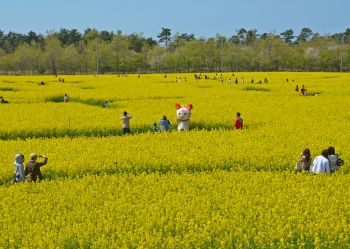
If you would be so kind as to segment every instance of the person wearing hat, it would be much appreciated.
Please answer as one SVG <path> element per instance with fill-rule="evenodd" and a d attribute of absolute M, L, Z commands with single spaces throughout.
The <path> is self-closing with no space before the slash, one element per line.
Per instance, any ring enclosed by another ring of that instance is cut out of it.
<path fill-rule="evenodd" d="M 15 175 L 14 176 L 14 182 L 23 182 L 24 180 L 24 175 L 25 177 L 24 170 L 24 164 L 23 166 L 24 159 L 24 155 L 22 154 L 16 154 L 14 164 Z"/>
<path fill-rule="evenodd" d="M 39 156 L 35 153 L 31 153 L 29 162 L 27 162 L 25 172 L 26 180 L 30 182 L 32 181 L 36 182 L 37 178 L 39 178 L 39 181 L 43 180 L 43 176 L 40 169 L 43 166 L 47 164 L 48 158 L 44 155 L 39 155 Z M 43 160 L 42 162 L 38 162 L 37 159 L 39 157 L 43 158 Z"/>

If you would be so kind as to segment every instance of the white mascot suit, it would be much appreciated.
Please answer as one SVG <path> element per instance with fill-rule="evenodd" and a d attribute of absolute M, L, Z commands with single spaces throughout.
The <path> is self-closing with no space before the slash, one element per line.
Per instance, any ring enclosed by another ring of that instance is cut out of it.
<path fill-rule="evenodd" d="M 178 131 L 188 131 L 189 129 L 189 123 L 191 116 L 191 111 L 193 108 L 192 104 L 190 104 L 186 106 L 180 106 L 180 104 L 176 104 L 177 113 L 178 127 Z"/>

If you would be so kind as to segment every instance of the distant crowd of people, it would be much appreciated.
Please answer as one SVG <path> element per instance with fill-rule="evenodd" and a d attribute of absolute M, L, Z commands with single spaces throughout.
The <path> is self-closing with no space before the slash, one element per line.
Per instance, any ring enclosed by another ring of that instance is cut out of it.
<path fill-rule="evenodd" d="M 323 173 L 332 173 L 336 172 L 339 168 L 339 167 L 343 166 L 344 162 L 336 152 L 334 147 L 330 146 L 328 149 L 322 150 L 321 155 L 317 156 L 312 163 L 312 158 L 311 153 L 309 148 L 306 148 L 306 149 L 302 151 L 300 158 L 295 167 L 295 170 L 299 172 L 305 171 L 307 172 L 311 172 L 316 174 Z"/>

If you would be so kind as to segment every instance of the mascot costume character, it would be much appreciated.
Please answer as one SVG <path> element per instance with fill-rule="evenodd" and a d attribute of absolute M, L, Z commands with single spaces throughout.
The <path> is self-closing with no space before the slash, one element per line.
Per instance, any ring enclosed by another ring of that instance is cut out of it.
<path fill-rule="evenodd" d="M 192 104 L 190 104 L 186 106 L 180 106 L 180 104 L 176 104 L 177 113 L 178 127 L 178 131 L 188 131 L 189 129 L 189 123 L 191 116 L 191 111 L 193 108 Z"/>

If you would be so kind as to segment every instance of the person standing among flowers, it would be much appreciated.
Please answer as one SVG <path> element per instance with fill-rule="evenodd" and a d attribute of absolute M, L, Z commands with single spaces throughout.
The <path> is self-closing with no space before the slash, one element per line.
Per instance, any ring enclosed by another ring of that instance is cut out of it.
<path fill-rule="evenodd" d="M 234 128 L 237 129 L 243 129 L 243 118 L 242 120 L 241 115 L 239 111 L 238 113 L 237 111 L 235 120 L 234 124 Z"/>
<path fill-rule="evenodd" d="M 132 114 L 130 113 L 128 114 L 125 110 L 123 114 L 121 117 L 122 123 L 123 121 L 122 127 L 122 131 L 125 136 L 126 133 L 130 134 L 131 130 L 130 129 L 130 119 L 132 118 Z"/>
<path fill-rule="evenodd" d="M 14 182 L 23 182 L 25 178 L 24 165 L 23 166 L 24 160 L 24 155 L 22 154 L 16 154 L 14 164 L 15 175 L 14 176 Z"/>
<path fill-rule="evenodd" d="M 41 167 L 47 164 L 48 158 L 44 155 L 39 155 L 39 157 L 36 153 L 32 153 L 30 156 L 30 160 L 31 161 L 27 162 L 25 172 L 26 180 L 30 182 L 32 181 L 36 182 L 37 178 L 39 178 L 39 181 L 43 180 L 43 176 L 41 172 Z M 43 160 L 42 162 L 38 162 L 37 159 L 38 157 L 43 158 Z"/>

